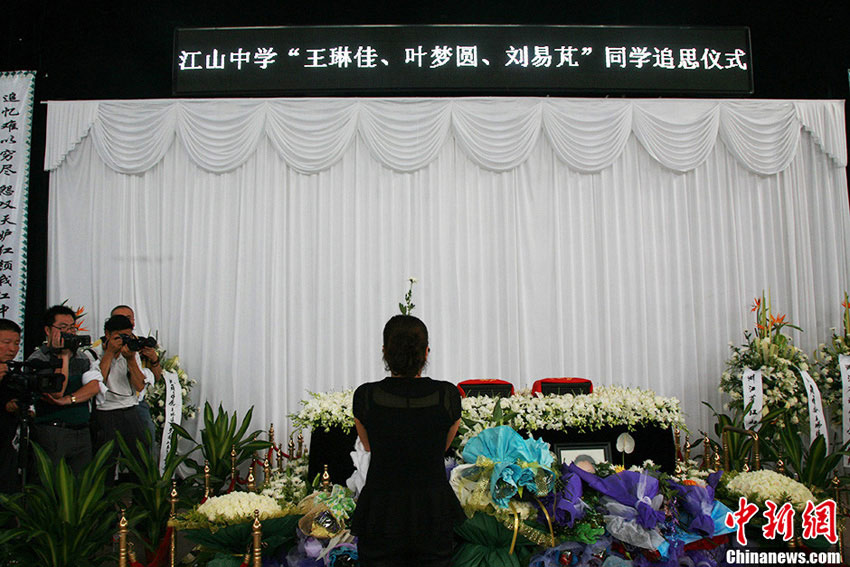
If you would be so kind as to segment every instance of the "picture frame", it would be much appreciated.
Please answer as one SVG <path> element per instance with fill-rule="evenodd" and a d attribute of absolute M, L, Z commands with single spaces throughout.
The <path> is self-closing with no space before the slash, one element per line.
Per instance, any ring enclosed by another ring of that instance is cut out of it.
<path fill-rule="evenodd" d="M 560 465 L 567 465 L 578 460 L 587 460 L 588 457 L 594 466 L 600 462 L 611 462 L 611 443 L 606 441 L 599 442 L 569 443 L 555 443 L 553 449 Z"/>

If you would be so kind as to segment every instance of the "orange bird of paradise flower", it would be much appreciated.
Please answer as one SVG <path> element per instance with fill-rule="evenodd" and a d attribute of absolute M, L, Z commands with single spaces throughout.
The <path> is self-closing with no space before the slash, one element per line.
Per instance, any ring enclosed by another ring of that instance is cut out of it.
<path fill-rule="evenodd" d="M 756 298 L 755 300 L 754 298 L 754 304 L 751 310 L 753 312 L 757 311 L 760 307 L 761 303 L 761 299 L 760 298 Z"/>
<path fill-rule="evenodd" d="M 771 326 L 776 326 L 784 324 L 785 316 L 784 314 L 777 317 L 771 316 L 770 318 Z"/>
<path fill-rule="evenodd" d="M 74 324 L 78 332 L 88 331 L 88 329 L 82 326 L 82 322 L 81 318 L 85 315 L 85 311 L 84 307 L 79 307 L 75 312 L 75 322 Z"/>

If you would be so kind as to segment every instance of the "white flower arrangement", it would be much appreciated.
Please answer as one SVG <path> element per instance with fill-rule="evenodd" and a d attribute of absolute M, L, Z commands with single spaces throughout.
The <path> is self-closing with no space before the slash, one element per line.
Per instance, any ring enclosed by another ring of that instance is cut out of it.
<path fill-rule="evenodd" d="M 300 402 L 303 407 L 298 413 L 288 415 L 297 428 L 312 430 L 317 429 L 323 429 L 328 432 L 331 427 L 339 427 L 347 433 L 351 431 L 354 426 L 353 407 L 353 389 L 349 389 L 338 392 L 318 393 L 309 392 L 309 398 Z"/>
<path fill-rule="evenodd" d="M 592 394 L 582 395 L 533 394 L 527 390 L 523 390 L 508 398 L 498 398 L 471 396 L 462 399 L 462 417 L 476 423 L 461 436 L 461 445 L 488 427 L 497 399 L 503 410 L 517 414 L 508 424 L 518 430 L 532 431 L 541 429 L 554 430 L 573 428 L 583 431 L 591 431 L 610 426 L 626 426 L 631 429 L 641 425 L 653 424 L 663 428 L 678 427 L 685 430 L 685 421 L 678 399 L 659 396 L 650 390 L 613 386 L 599 386 Z M 302 411 L 290 416 L 295 426 L 306 429 L 339 427 L 348 432 L 355 426 L 352 411 L 353 390 L 323 394 L 311 393 L 309 399 L 301 401 Z"/>
<path fill-rule="evenodd" d="M 189 394 L 196 381 L 190 378 L 185 370 L 181 367 L 179 357 L 175 356 L 165 359 L 165 351 L 158 347 L 157 352 L 163 372 L 171 372 L 177 374 L 182 396 L 182 409 L 181 413 L 183 419 L 195 419 L 198 409 L 190 401 Z M 164 379 L 147 386 L 145 397 L 151 409 L 151 416 L 156 428 L 156 439 L 161 438 L 165 419 L 165 408 L 166 386 Z"/>
<path fill-rule="evenodd" d="M 675 427 L 686 428 L 679 400 L 656 395 L 654 391 L 617 386 L 599 386 L 592 394 L 580 395 L 545 395 L 524 390 L 509 398 L 467 397 L 462 400 L 463 417 L 477 423 L 460 437 L 461 448 L 470 439 L 488 427 L 496 402 L 500 404 L 503 412 L 512 412 L 517 415 L 507 423 L 517 430 L 559 430 L 574 428 L 580 431 L 593 431 L 609 426 L 626 426 L 631 429 L 641 425 L 653 424 L 665 428 Z"/>
<path fill-rule="evenodd" d="M 261 521 L 270 518 L 278 517 L 284 515 L 285 511 L 274 498 L 267 496 L 250 492 L 234 492 L 210 498 L 198 507 L 197 512 L 205 517 L 211 522 L 228 524 L 241 523 L 253 520 L 255 510 L 259 510 L 259 517 Z"/>
<path fill-rule="evenodd" d="M 843 387 L 842 378 L 839 366 L 839 359 L 841 355 L 850 356 L 850 299 L 845 291 L 844 300 L 841 305 L 844 310 L 842 318 L 843 332 L 839 335 L 836 329 L 832 328 L 832 336 L 829 344 L 820 344 L 815 354 L 815 362 L 819 373 L 815 379 L 822 397 L 823 405 L 829 409 L 831 423 L 840 427 L 842 423 L 843 393 Z"/>
<path fill-rule="evenodd" d="M 785 502 L 790 502 L 795 509 L 799 511 L 803 510 L 809 501 L 816 502 L 815 498 L 810 490 L 802 484 L 784 475 L 768 470 L 761 470 L 749 472 L 743 472 L 736 475 L 727 484 L 728 491 L 733 494 L 745 497 L 762 506 L 766 500 L 770 500 L 779 505 Z"/>
<path fill-rule="evenodd" d="M 308 495 L 311 489 L 307 482 L 308 466 L 308 461 L 305 453 L 303 457 L 290 461 L 284 471 L 275 471 L 269 480 L 264 485 L 260 494 L 274 499 L 283 505 L 295 505 Z"/>
<path fill-rule="evenodd" d="M 720 391 L 728 394 L 731 400 L 725 404 L 727 408 L 743 412 L 743 388 L 742 377 L 746 369 L 761 370 L 764 384 L 764 401 L 762 416 L 775 409 L 786 409 L 792 412 L 791 423 L 796 424 L 808 420 L 808 402 L 802 382 L 795 369 L 813 373 L 813 378 L 817 381 L 817 373 L 810 367 L 806 354 L 792 343 L 791 339 L 782 333 L 784 327 L 800 329 L 785 320 L 785 315 L 773 315 L 770 301 L 763 294 L 761 298 L 756 298 L 752 310 L 756 315 L 756 326 L 753 334 L 745 331 L 746 344 L 742 346 L 730 345 L 733 353 L 727 363 L 727 369 L 721 374 Z"/>

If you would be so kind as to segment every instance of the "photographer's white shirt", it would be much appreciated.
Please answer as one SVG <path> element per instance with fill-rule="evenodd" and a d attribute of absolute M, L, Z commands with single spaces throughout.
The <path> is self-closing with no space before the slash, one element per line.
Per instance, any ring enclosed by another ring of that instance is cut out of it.
<path fill-rule="evenodd" d="M 102 381 L 103 385 L 96 397 L 96 406 L 98 411 L 109 411 L 137 406 L 139 401 L 138 393 L 133 388 L 129 378 L 127 359 L 120 355 L 111 362 L 108 378 Z M 154 376 L 151 370 L 142 367 L 140 354 L 134 353 L 136 361 L 144 376 L 144 384 L 153 384 Z M 103 347 L 100 345 L 89 350 L 97 357 L 93 364 L 93 368 L 98 368 L 103 356 Z"/>

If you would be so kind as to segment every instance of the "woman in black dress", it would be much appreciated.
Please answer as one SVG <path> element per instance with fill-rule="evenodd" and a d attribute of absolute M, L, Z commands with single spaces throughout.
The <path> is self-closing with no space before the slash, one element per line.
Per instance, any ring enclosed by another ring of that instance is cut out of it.
<path fill-rule="evenodd" d="M 456 434 L 460 422 L 461 406 L 457 388 L 452 383 L 420 377 L 429 353 L 427 328 L 417 317 L 399 314 L 388 321 L 383 330 L 383 359 L 391 376 L 381 381 L 361 385 L 354 393 L 353 411 L 358 435 L 371 457 L 366 483 L 359 497 L 352 523 L 352 532 L 357 535 L 360 561 L 363 567 L 420 566 L 450 566 L 452 557 L 454 525 L 464 519 L 463 511 L 447 480 L 444 465 L 444 455 Z"/>

